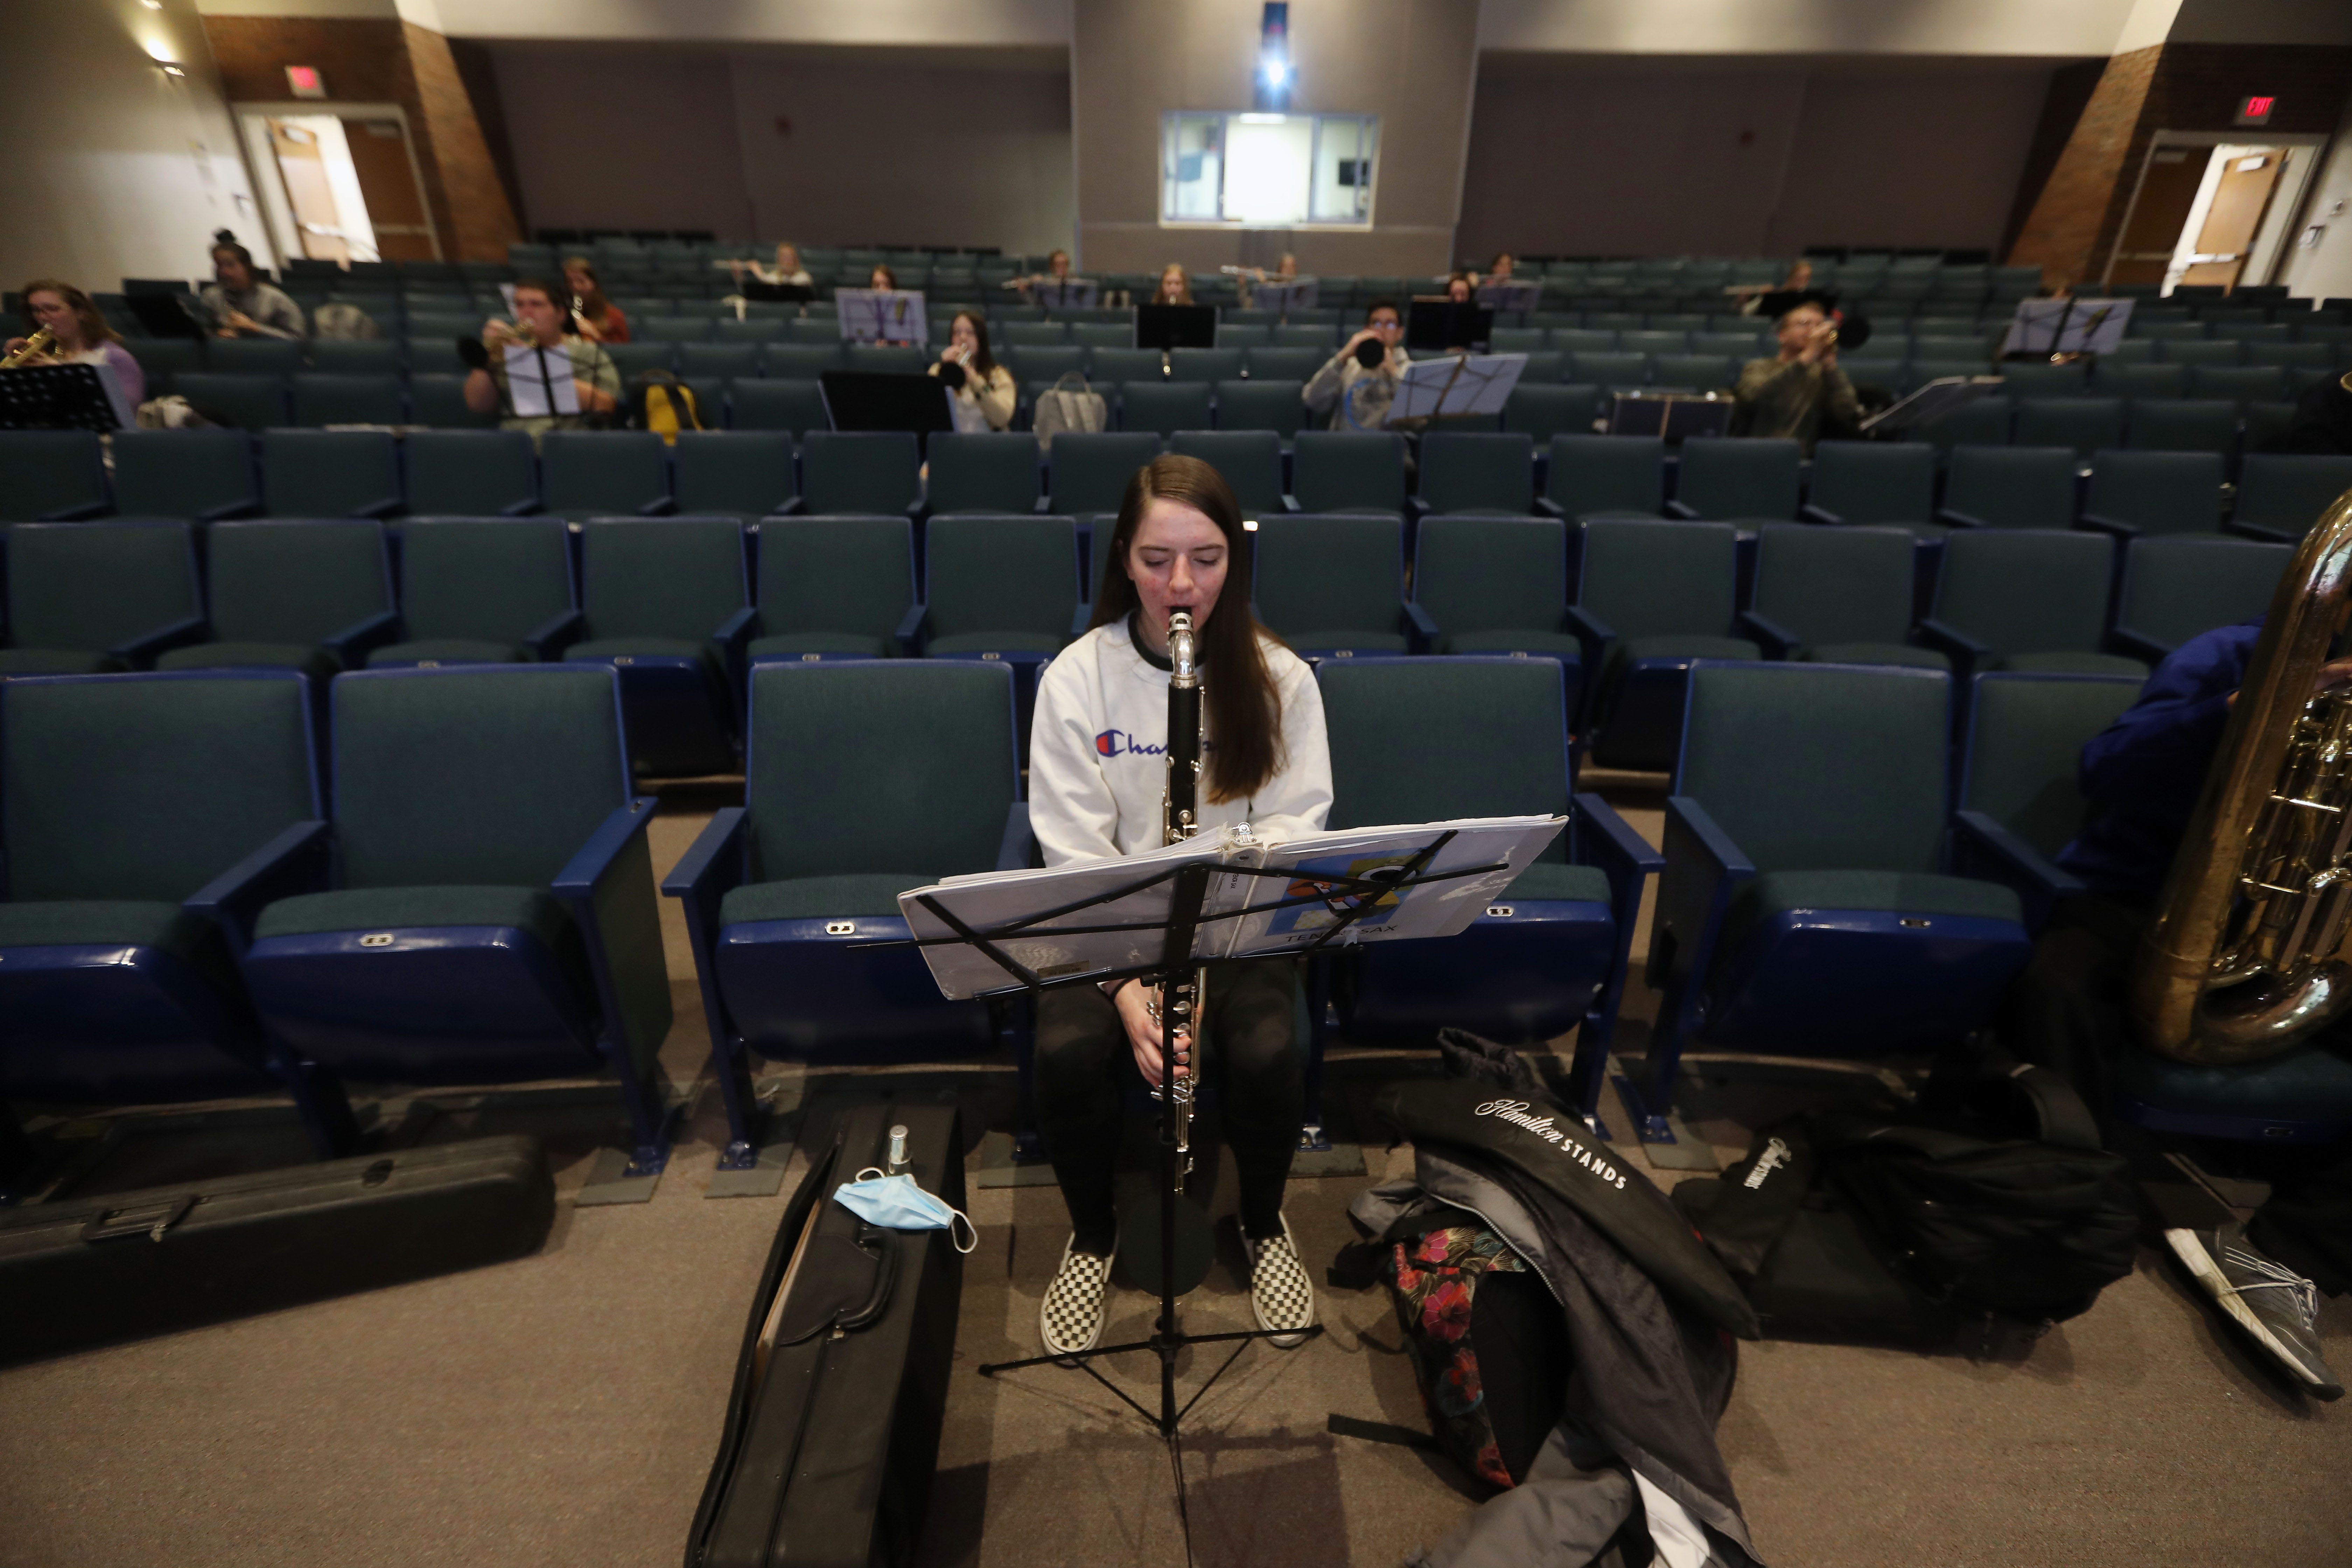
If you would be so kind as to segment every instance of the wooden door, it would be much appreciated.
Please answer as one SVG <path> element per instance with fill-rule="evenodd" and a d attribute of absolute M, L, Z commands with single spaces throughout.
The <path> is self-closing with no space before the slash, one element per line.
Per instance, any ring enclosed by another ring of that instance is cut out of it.
<path fill-rule="evenodd" d="M 2192 206 L 2210 155 L 2204 150 L 2159 146 L 2151 151 L 2129 221 L 2118 241 L 2105 280 L 2115 284 L 2162 284 Z"/>
<path fill-rule="evenodd" d="M 346 118 L 342 121 L 350 153 L 381 258 L 385 260 L 438 260 L 440 253 L 419 192 L 404 125 L 398 120 Z"/>
<path fill-rule="evenodd" d="M 293 215 L 305 257 L 348 264 L 351 252 L 341 235 L 341 219 L 317 138 L 311 132 L 273 118 L 268 121 L 272 147 Z"/>
<path fill-rule="evenodd" d="M 2236 287 L 2285 162 L 2279 149 L 2257 148 L 2230 159 L 2216 186 L 2211 203 L 2195 245 L 2196 258 L 2179 280 L 2183 284 Z"/>

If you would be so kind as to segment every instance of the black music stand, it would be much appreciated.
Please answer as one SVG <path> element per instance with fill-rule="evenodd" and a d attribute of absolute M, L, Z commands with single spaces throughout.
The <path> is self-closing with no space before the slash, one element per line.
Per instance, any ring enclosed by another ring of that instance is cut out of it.
<path fill-rule="evenodd" d="M 1386 899 L 1414 887 L 1509 869 L 1507 861 L 1432 873 L 1426 868 L 1457 834 L 1449 827 L 1402 864 L 1368 877 L 1314 872 L 1315 893 L 1286 896 L 1203 918 L 1202 908 L 1212 877 L 1238 874 L 1296 883 L 1303 879 L 1297 867 L 1256 868 L 1194 862 L 1157 869 L 1126 885 L 983 931 L 974 929 L 927 893 L 916 900 L 955 933 L 948 938 L 913 938 L 914 946 L 970 945 L 1002 968 L 1019 988 L 1034 994 L 1063 986 L 1132 977 L 1164 986 L 1196 966 L 1194 942 L 1202 924 L 1321 902 L 1337 919 L 1300 952 L 1312 953 L 1381 907 Z M 1157 1430 L 1169 1446 L 1189 1563 L 1191 1549 L 1181 1442 L 1181 1420 L 1254 1341 L 1295 1331 L 1308 1339 L 1323 1333 L 1320 1322 L 1301 1331 L 1252 1330 L 1188 1336 L 1178 1321 L 1176 1275 L 1176 1101 L 1171 1093 L 1160 1095 L 1160 1306 L 1152 1335 L 1144 1341 L 1101 1346 L 1069 1355 L 1049 1354 L 979 1366 L 982 1376 L 1046 1364 L 1076 1364 L 1108 1389 Z M 1173 897 L 1166 923 L 1144 921 L 1052 929 L 1060 935 L 1161 931 L 1160 956 L 1147 965 L 1045 977 L 1013 958 L 998 945 L 1045 922 L 1134 896 L 1172 880 Z M 1161 1399 L 1157 1416 L 1093 1367 L 1093 1359 L 1147 1351 L 1160 1359 Z M 1188 1345 L 1233 1342 L 1234 1349 L 1181 1407 L 1176 1400 L 1175 1362 Z M 1174 1063 L 1175 1009 L 1162 1008 L 1162 1069 Z"/>
<path fill-rule="evenodd" d="M 1217 323 L 1217 309 L 1212 305 L 1144 304 L 1136 307 L 1135 340 L 1137 347 L 1167 351 L 1181 347 L 1213 348 Z"/>
<path fill-rule="evenodd" d="M 112 371 L 84 363 L 23 367 L 0 374 L 0 429 L 87 429 L 104 434 L 132 426 L 133 413 Z"/>
<path fill-rule="evenodd" d="M 1444 298 L 1416 297 L 1410 301 L 1407 313 L 1405 347 L 1410 351 L 1431 353 L 1457 351 L 1490 342 L 1495 310 L 1490 307 L 1475 303 L 1456 302 Z"/>
<path fill-rule="evenodd" d="M 834 431 L 902 431 L 915 434 L 922 441 L 931 433 L 954 430 L 950 395 L 944 381 L 929 374 L 879 372 L 826 371 L 820 377 L 820 391 Z"/>

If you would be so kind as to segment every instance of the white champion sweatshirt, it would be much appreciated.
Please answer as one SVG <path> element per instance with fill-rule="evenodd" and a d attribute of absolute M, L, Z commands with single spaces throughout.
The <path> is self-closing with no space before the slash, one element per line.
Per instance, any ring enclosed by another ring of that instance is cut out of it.
<path fill-rule="evenodd" d="M 1147 661 L 1134 645 L 1129 619 L 1093 628 L 1052 659 L 1040 675 L 1032 730 L 1029 787 L 1031 822 L 1048 868 L 1085 859 L 1129 856 L 1161 846 L 1169 672 Z M 1284 749 L 1278 773 L 1246 801 L 1211 802 L 1206 779 L 1200 793 L 1199 816 L 1204 828 L 1247 821 L 1260 840 L 1275 840 L 1323 829 L 1332 800 L 1329 758 L 1320 692 L 1305 660 L 1266 638 L 1261 645 L 1280 700 L 1279 727 Z M 1201 672 L 1204 687 L 1213 685 L 1218 672 L 1205 662 Z"/>

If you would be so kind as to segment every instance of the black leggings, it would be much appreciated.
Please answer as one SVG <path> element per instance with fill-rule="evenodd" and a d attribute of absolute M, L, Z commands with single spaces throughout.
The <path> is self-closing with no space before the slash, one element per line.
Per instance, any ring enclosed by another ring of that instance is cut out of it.
<path fill-rule="evenodd" d="M 1205 1029 L 1193 1053 L 1194 1066 L 1220 1095 L 1227 1140 L 1235 1156 L 1244 1231 L 1255 1239 L 1280 1235 L 1282 1195 L 1304 1118 L 1305 1054 L 1293 1023 L 1298 977 L 1293 960 L 1263 959 L 1209 965 Z M 1096 985 L 1079 985 L 1047 992 L 1038 1005 L 1034 1079 L 1039 1126 L 1073 1222 L 1078 1249 L 1108 1256 L 1117 1231 L 1111 1182 L 1123 1131 L 1121 1086 L 1140 1080 L 1118 1011 Z"/>

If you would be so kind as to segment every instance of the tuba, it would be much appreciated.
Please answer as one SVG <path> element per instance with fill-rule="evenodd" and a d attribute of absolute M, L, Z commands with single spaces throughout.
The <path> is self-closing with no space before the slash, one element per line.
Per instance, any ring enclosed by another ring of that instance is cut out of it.
<path fill-rule="evenodd" d="M 1202 707 L 1193 620 L 1189 612 L 1178 610 L 1169 616 L 1168 638 L 1171 665 L 1166 782 L 1163 795 L 1163 845 L 1173 845 L 1193 837 L 1200 830 L 1196 804 L 1202 767 Z M 1181 1196 L 1192 1167 L 1190 1140 L 1196 1082 L 1188 1059 L 1186 1076 L 1177 1078 L 1174 1062 L 1162 1063 L 1165 1091 L 1174 1101 L 1176 1141 L 1173 1177 L 1175 1192 Z M 1200 1042 L 1198 1029 L 1205 991 L 1205 971 L 1196 968 L 1188 977 L 1167 985 L 1160 1005 L 1171 1009 L 1175 1027 L 1192 1038 L 1187 1058 L 1197 1059 Z"/>
<path fill-rule="evenodd" d="M 2233 1066 L 2274 1057 L 2346 1016 L 2352 1005 L 2352 686 L 2315 691 L 2322 666 L 2342 652 L 2352 615 L 2352 491 L 2336 499 L 2305 537 L 2279 587 L 2225 729 L 2221 748 L 2168 878 L 2130 977 L 2126 1005 L 2141 1042 L 2163 1056 L 2192 1065 Z"/>

